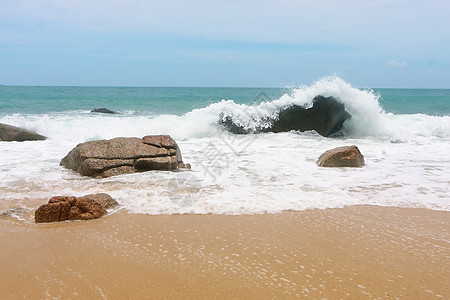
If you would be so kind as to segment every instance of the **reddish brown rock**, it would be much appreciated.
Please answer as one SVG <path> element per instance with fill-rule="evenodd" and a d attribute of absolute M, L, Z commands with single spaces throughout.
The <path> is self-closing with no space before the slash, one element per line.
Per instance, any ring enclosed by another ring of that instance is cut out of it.
<path fill-rule="evenodd" d="M 353 145 L 349 146 L 335 148 L 327 151 L 322 154 L 316 162 L 318 166 L 325 167 L 359 167 L 364 165 L 364 158 L 357 146 Z"/>
<path fill-rule="evenodd" d="M 78 198 L 75 205 L 79 208 L 82 213 L 90 213 L 94 218 L 98 218 L 105 214 L 106 214 L 106 209 L 101 204 L 94 200 L 90 198 Z"/>
<path fill-rule="evenodd" d="M 72 206 L 70 209 L 68 217 L 68 220 L 77 220 L 82 218 L 80 218 L 81 214 L 82 214 L 80 209 L 76 206 Z"/>
<path fill-rule="evenodd" d="M 46 222 L 55 222 L 67 220 L 71 206 L 70 202 L 62 199 L 62 198 L 66 198 L 70 199 L 75 197 L 58 197 L 58 200 L 54 199 L 49 200 L 53 201 L 43 205 L 36 210 L 35 215 L 35 221 L 39 223 Z"/>
<path fill-rule="evenodd" d="M 90 220 L 95 218 L 91 213 L 87 212 L 80 215 L 80 220 Z"/>
<path fill-rule="evenodd" d="M 77 198 L 75 197 L 60 196 L 52 197 L 47 204 L 40 206 L 35 213 L 35 222 L 40 223 L 57 222 L 69 220 L 86 220 L 98 218 L 107 213 L 106 208 L 109 208 L 119 204 L 107 194 L 99 193 L 101 194 L 92 194 Z"/>
<path fill-rule="evenodd" d="M 55 203 L 66 201 L 70 203 L 70 205 L 74 205 L 75 202 L 77 198 L 72 196 L 55 196 L 51 198 L 50 198 L 48 204 Z"/>
<path fill-rule="evenodd" d="M 153 170 L 177 170 L 178 164 L 183 162 L 180 150 L 175 141 L 169 135 L 155 135 L 153 136 L 146 136 L 142 139 L 138 138 L 126 138 L 122 137 L 109 140 L 102 140 L 86 142 L 78 145 L 68 153 L 68 155 L 61 160 L 60 165 L 73 170 L 85 176 L 89 176 L 97 178 L 108 177 L 123 174 Z"/>

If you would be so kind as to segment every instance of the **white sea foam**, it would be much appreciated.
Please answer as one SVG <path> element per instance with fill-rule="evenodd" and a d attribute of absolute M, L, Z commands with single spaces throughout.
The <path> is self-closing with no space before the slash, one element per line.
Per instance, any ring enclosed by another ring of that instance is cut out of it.
<path fill-rule="evenodd" d="M 1 117 L 1 122 L 26 128 L 39 132 L 54 140 L 75 141 L 75 142 L 120 136 L 142 136 L 148 134 L 169 134 L 177 139 L 214 137 L 218 135 L 224 131 L 218 124 L 219 119 L 225 116 L 232 116 L 234 121 L 239 124 L 251 128 L 257 128 L 263 126 L 267 118 L 275 118 L 280 110 L 294 104 L 307 107 L 312 105 L 312 100 L 316 95 L 331 96 L 335 97 L 345 105 L 345 109 L 353 116 L 343 124 L 346 137 L 372 137 L 405 141 L 414 139 L 418 137 L 429 137 L 448 138 L 450 134 L 450 116 L 437 117 L 420 114 L 410 115 L 395 115 L 385 113 L 379 103 L 380 96 L 371 90 L 361 90 L 353 87 L 338 77 L 329 77 L 318 81 L 310 86 L 302 86 L 275 100 L 249 105 L 236 103 L 232 100 L 224 100 L 199 109 L 195 109 L 180 116 L 174 115 L 148 115 L 136 114 L 131 111 L 121 115 L 92 114 L 88 111 L 72 111 L 61 113 L 38 115 L 23 115 L 17 114 Z"/>
<path fill-rule="evenodd" d="M 231 100 L 226 100 L 180 115 L 137 115 L 131 112 L 121 115 L 108 115 L 90 114 L 87 110 L 41 115 L 12 115 L 0 117 L 0 122 L 27 128 L 48 136 L 49 140 L 40 142 L 0 143 L 0 210 L 13 208 L 10 204 L 21 198 L 20 206 L 35 208 L 37 203 L 26 199 L 42 199 L 57 195 L 80 195 L 97 192 L 106 192 L 115 197 L 128 211 L 155 214 L 190 213 L 209 213 L 242 214 L 334 207 L 359 204 L 368 204 L 421 207 L 450 211 L 449 186 L 450 162 L 448 158 L 450 130 L 450 116 L 402 115 L 385 114 L 378 102 L 379 96 L 370 90 L 359 90 L 338 78 L 326 78 L 310 86 L 299 87 L 279 99 L 252 105 L 238 104 Z M 151 172 L 118 176 L 101 180 L 84 177 L 59 166 L 59 162 L 76 144 L 89 140 L 113 138 L 119 136 L 143 136 L 149 134 L 170 134 L 180 145 L 184 160 L 192 164 L 192 172 Z M 345 138 L 325 138 L 311 132 L 270 133 L 247 135 L 228 134 L 217 123 L 224 112 L 249 126 L 256 126 L 266 117 L 273 117 L 282 108 L 292 104 L 308 106 L 315 95 L 334 96 L 342 102 L 353 117 L 344 124 Z M 359 168 L 318 168 L 314 162 L 326 149 L 349 144 L 357 144 L 365 156 L 366 166 Z"/>

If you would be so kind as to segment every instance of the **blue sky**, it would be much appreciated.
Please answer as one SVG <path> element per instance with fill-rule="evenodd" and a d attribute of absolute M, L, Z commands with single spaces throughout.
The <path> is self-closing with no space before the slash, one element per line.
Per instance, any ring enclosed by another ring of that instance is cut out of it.
<path fill-rule="evenodd" d="M 382 0 L 326 0 L 304 1 L 284 0 L 274 1 L 232 0 L 202 1 L 89 0 L 0 0 L 0 85 L 84 85 L 127 86 L 225 86 L 280 87 L 308 84 L 324 76 L 338 75 L 356 87 L 450 88 L 450 1 Z"/>

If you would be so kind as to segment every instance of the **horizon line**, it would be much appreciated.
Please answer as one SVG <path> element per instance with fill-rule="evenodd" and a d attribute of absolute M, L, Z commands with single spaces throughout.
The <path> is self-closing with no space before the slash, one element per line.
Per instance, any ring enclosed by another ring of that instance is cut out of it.
<path fill-rule="evenodd" d="M 215 88 L 236 89 L 240 88 L 247 89 L 259 89 L 257 88 L 266 89 L 294 89 L 300 87 L 304 85 L 293 86 L 293 85 L 281 87 L 271 86 L 168 86 L 158 86 L 130 85 L 21 85 L 11 84 L 13 85 L 4 84 L 0 84 L 0 87 L 49 87 L 82 88 Z M 412 90 L 427 89 L 437 89 L 446 90 L 450 89 L 450 87 L 445 88 L 443 87 L 358 87 L 354 86 L 355 88 L 360 89 L 408 89 Z"/>

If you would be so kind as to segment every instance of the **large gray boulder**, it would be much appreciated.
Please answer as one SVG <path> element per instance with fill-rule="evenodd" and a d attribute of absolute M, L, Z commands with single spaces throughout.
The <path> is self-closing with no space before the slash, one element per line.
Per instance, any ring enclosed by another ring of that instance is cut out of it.
<path fill-rule="evenodd" d="M 85 176 L 89 176 L 97 178 L 109 177 L 117 175 L 154 170 L 175 170 L 180 167 L 184 167 L 180 149 L 174 140 L 169 135 L 153 135 L 140 138 L 129 138 L 121 137 L 108 140 L 100 140 L 83 143 L 78 145 L 72 150 L 61 160 L 60 165 L 73 170 Z"/>
<path fill-rule="evenodd" d="M 1 123 L 0 124 L 0 141 L 29 141 L 44 140 L 48 139 L 46 137 L 36 133 L 17 127 Z"/>

